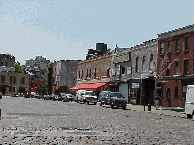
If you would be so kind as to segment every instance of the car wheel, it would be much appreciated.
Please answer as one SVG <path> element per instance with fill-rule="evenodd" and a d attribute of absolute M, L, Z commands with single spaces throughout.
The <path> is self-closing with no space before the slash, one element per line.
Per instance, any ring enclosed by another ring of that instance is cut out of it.
<path fill-rule="evenodd" d="M 93 104 L 96 105 L 96 102 Z"/>
<path fill-rule="evenodd" d="M 88 100 L 87 103 L 88 104 L 89 104 Z"/>
<path fill-rule="evenodd" d="M 192 115 L 191 114 L 187 114 L 187 118 L 190 119 L 192 118 Z"/>
<path fill-rule="evenodd" d="M 86 100 L 84 100 L 83 102 L 85 105 L 86 101 Z"/>
<path fill-rule="evenodd" d="M 126 106 L 122 107 L 123 110 L 127 109 L 126 108 Z"/>
<path fill-rule="evenodd" d="M 110 105 L 111 109 L 115 108 L 114 107 L 114 105 Z"/>

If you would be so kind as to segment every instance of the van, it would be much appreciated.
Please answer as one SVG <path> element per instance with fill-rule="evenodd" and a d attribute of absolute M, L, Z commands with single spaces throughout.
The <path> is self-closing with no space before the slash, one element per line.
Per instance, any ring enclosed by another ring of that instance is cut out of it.
<path fill-rule="evenodd" d="M 187 118 L 192 118 L 192 117 L 194 114 L 194 85 L 189 85 L 187 86 L 186 97 L 185 108 L 185 112 L 187 116 Z"/>
<path fill-rule="evenodd" d="M 84 101 L 82 95 L 84 95 L 86 91 L 87 90 L 78 90 L 76 93 L 76 97 L 77 103 L 82 102 Z"/>

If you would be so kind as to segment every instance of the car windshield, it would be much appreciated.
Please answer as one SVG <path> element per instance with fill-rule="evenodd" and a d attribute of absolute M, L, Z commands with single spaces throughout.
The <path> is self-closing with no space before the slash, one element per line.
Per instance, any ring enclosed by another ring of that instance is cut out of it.
<path fill-rule="evenodd" d="M 119 93 L 115 92 L 117 93 L 113 93 L 112 91 L 111 96 L 112 97 L 123 98 L 123 95 Z"/>
<path fill-rule="evenodd" d="M 72 97 L 74 95 L 70 94 L 67 94 L 68 97 Z"/>
<path fill-rule="evenodd" d="M 65 96 L 67 94 L 65 93 L 61 93 L 61 96 Z"/>
<path fill-rule="evenodd" d="M 86 95 L 89 95 L 94 96 L 94 93 L 92 92 L 86 92 Z"/>
<path fill-rule="evenodd" d="M 110 92 L 102 92 L 101 95 L 102 96 L 106 97 Z"/>

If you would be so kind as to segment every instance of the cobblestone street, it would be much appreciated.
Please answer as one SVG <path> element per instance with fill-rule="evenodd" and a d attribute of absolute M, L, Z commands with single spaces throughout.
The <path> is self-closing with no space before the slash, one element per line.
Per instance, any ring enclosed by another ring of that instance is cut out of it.
<path fill-rule="evenodd" d="M 194 121 L 190 119 L 171 117 L 173 116 L 163 116 L 153 113 L 149 113 L 130 110 L 123 110 L 118 108 L 112 109 L 108 106 L 101 107 L 98 105 L 79 104 L 75 102 L 65 102 L 46 100 L 31 98 L 25 98 L 3 97 L 0 101 L 1 108 L 0 133 L 0 144 L 13 144 L 18 143 L 23 144 L 27 144 L 31 143 L 35 144 L 53 144 L 57 143 L 62 144 L 119 144 L 123 143 L 124 144 L 194 144 Z"/>

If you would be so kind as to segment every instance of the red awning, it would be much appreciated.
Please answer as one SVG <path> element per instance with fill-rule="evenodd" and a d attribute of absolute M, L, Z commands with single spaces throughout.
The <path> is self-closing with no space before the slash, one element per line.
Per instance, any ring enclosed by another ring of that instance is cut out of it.
<path fill-rule="evenodd" d="M 99 91 L 106 90 L 107 86 L 108 88 L 108 83 L 94 83 L 90 84 L 80 84 L 76 86 L 69 89 L 71 91 L 84 90 L 95 91 Z"/>

